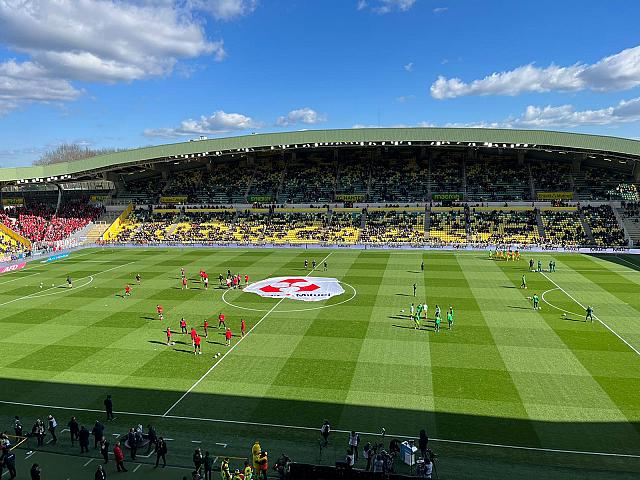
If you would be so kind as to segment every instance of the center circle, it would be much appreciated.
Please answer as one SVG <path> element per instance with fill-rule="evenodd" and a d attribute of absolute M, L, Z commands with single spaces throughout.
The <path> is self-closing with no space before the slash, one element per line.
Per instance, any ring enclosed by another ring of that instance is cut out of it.
<path fill-rule="evenodd" d="M 279 310 L 273 310 L 273 313 L 279 313 L 300 312 L 316 310 L 333 307 L 346 303 L 354 299 L 357 294 L 356 289 L 350 284 L 338 280 L 339 283 L 348 287 L 353 291 L 351 297 L 331 305 L 324 305 L 313 307 L 295 309 Z M 225 298 L 227 293 L 231 291 L 231 289 L 227 289 L 222 295 L 222 301 L 226 304 L 232 307 L 248 311 L 263 312 L 267 312 L 271 311 L 271 308 L 262 309 L 240 306 L 229 301 Z M 290 287 L 292 292 L 297 291 L 299 287 Z M 286 291 L 287 289 L 282 288 L 282 291 Z M 281 299 L 277 301 L 283 300 Z"/>

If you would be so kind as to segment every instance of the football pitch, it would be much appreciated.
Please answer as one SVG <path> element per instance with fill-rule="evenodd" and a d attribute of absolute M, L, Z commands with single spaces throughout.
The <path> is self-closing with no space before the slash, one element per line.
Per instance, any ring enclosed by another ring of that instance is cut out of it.
<path fill-rule="evenodd" d="M 518 262 L 492 260 L 483 252 L 446 252 L 353 250 L 154 248 L 80 250 L 55 263 L 32 262 L 24 270 L 0 276 L 0 429 L 11 431 L 13 415 L 20 415 L 28 431 L 35 419 L 53 413 L 63 429 L 72 414 L 88 427 L 104 418 L 102 402 L 108 393 L 113 396 L 117 420 L 107 424 L 107 433 L 114 436 L 139 423 L 155 425 L 160 434 L 171 438 L 168 457 L 174 465 L 188 465 L 194 448 L 210 449 L 215 456 L 246 457 L 257 438 L 274 461 L 282 451 L 299 461 L 330 463 L 343 459 L 350 429 L 361 433 L 362 443 L 386 440 L 416 437 L 422 427 L 427 430 L 443 479 L 474 471 L 474 478 L 543 474 L 548 478 L 586 478 L 604 470 L 612 478 L 632 478 L 640 469 L 640 260 L 631 256 L 590 256 L 575 254 L 527 254 Z M 265 297 L 219 285 L 218 276 L 229 269 L 253 282 L 274 277 L 304 278 L 327 277 L 338 279 L 345 293 L 320 302 Z M 210 321 L 209 335 L 202 342 L 202 355 L 194 355 L 190 337 L 179 333 L 181 316 L 202 335 L 204 319 Z M 411 303 L 428 303 L 428 320 L 416 330 L 409 314 Z M 327 450 L 319 450 L 319 427 L 326 418 L 334 430 Z M 529 273 L 529 258 L 540 259 L 545 269 L 553 258 L 557 272 Z M 231 348 L 225 345 L 224 331 L 216 329 L 221 311 L 233 333 Z M 44 450 L 74 455 L 65 433 L 59 433 L 62 441 Z M 441 330 L 433 331 L 436 304 L 443 310 Z M 210 287 L 206 291 L 197 274 L 203 268 L 210 276 Z M 446 310 L 454 306 L 454 328 L 448 330 Z M 180 288 L 180 268 L 184 267 L 190 288 Z M 175 345 L 166 345 L 165 327 L 173 329 Z M 594 322 L 585 321 L 585 306 L 594 307 Z M 240 319 L 246 320 L 248 335 L 240 338 Z M 541 310 L 532 309 L 532 294 L 539 295 Z M 155 314 L 158 303 L 164 307 L 164 322 Z M 125 284 L 133 286 L 131 297 L 123 297 Z M 73 278 L 73 288 L 66 288 L 66 276 Z M 519 288 L 524 273 L 528 289 Z"/>

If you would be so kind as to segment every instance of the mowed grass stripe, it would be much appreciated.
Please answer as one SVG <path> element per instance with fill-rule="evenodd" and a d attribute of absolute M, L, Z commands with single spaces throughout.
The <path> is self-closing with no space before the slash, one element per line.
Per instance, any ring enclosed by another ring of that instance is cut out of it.
<path fill-rule="evenodd" d="M 357 353 L 357 368 L 350 385 L 347 403 L 340 423 L 347 429 L 365 430 L 372 423 L 381 427 L 389 424 L 391 416 L 398 431 L 412 431 L 416 424 L 425 425 L 434 406 L 429 363 L 428 343 L 425 336 L 419 337 L 408 322 L 409 301 L 417 302 L 412 296 L 412 283 L 420 284 L 418 292 L 424 292 L 419 273 L 414 271 L 421 255 L 417 252 L 415 256 L 405 255 L 401 257 L 393 254 L 368 256 L 367 266 L 376 266 L 375 270 L 371 268 L 365 273 L 372 281 L 366 284 L 374 298 L 372 310 L 359 313 L 363 317 L 370 316 L 364 332 L 364 338 Z M 405 314 L 400 313 L 405 308 Z"/>
<path fill-rule="evenodd" d="M 292 353 L 317 315 L 321 315 L 322 309 L 310 314 L 275 311 L 244 341 L 242 345 L 229 356 L 206 378 L 200 383 L 190 396 L 186 397 L 178 408 L 197 413 L 202 416 L 220 416 L 231 419 L 252 419 L 255 411 L 256 418 L 260 418 L 261 397 L 267 396 L 282 369 L 291 358 Z M 282 257 L 284 261 L 278 265 L 270 264 L 269 270 L 260 269 L 260 264 L 254 265 L 258 273 L 253 277 L 261 279 L 289 274 L 305 276 L 310 272 L 304 269 L 304 260 L 308 258 L 310 265 L 312 259 L 322 260 L 329 252 L 298 252 L 292 257 L 290 252 Z M 233 402 L 224 400 L 225 408 L 214 413 L 207 409 L 198 397 L 202 394 L 215 394 L 216 398 L 232 398 Z M 261 319 L 278 300 L 264 298 L 262 303 L 265 312 L 246 312 L 238 309 L 235 316 L 248 314 Z M 264 350 L 274 346 L 275 341 L 281 349 L 283 356 L 263 356 Z M 240 293 L 236 301 L 239 304 L 259 298 L 256 294 Z M 329 258 L 332 276 L 340 269 L 340 264 L 334 260 L 335 254 Z M 264 408 L 270 415 L 282 415 L 283 409 Z M 311 276 L 324 275 L 321 265 Z M 271 396 L 277 398 L 279 394 L 272 392 Z"/>
<path fill-rule="evenodd" d="M 566 370 L 565 374 L 554 373 L 536 381 L 532 374 L 526 380 L 539 391 L 540 400 L 533 402 L 540 419 L 545 418 L 559 423 L 545 422 L 540 425 L 559 448 L 575 448 L 576 441 L 586 450 L 595 451 L 602 450 L 602 439 L 625 437 L 629 441 L 613 450 L 622 453 L 630 453 L 640 447 L 640 438 L 637 430 L 639 414 L 637 395 L 632 394 L 640 385 L 640 378 L 629 378 L 625 376 L 609 376 L 610 364 L 619 365 L 637 363 L 632 352 L 610 333 L 597 323 L 584 323 L 581 318 L 563 318 L 560 312 L 541 302 L 543 310 L 535 314 L 552 329 L 577 361 L 582 365 L 590 377 L 569 374 L 573 369 L 567 358 L 563 360 L 549 356 L 539 359 L 553 364 L 555 359 L 562 362 L 557 366 Z M 524 297 L 554 288 L 553 284 L 540 274 L 527 272 L 528 291 L 520 291 L 520 295 L 530 304 Z M 517 263 L 495 262 L 511 279 L 514 288 L 518 283 L 523 269 L 528 269 L 528 265 Z M 570 309 L 570 303 L 566 302 L 561 304 Z M 564 265 L 559 263 L 558 268 L 569 268 Z M 555 278 L 556 273 L 548 274 Z M 585 284 L 591 282 L 584 279 Z M 585 289 L 593 288 L 585 285 Z"/>
<path fill-rule="evenodd" d="M 493 332 L 500 329 L 505 319 L 492 312 L 488 317 L 483 308 L 504 294 L 503 280 L 475 255 L 443 255 L 438 257 L 442 263 L 439 274 L 433 281 L 437 284 L 439 277 L 456 279 L 457 287 L 443 298 L 438 298 L 431 302 L 441 305 L 443 321 L 440 332 L 430 337 L 432 364 L 445 357 L 449 361 L 440 368 L 434 368 L 433 384 L 436 395 L 436 421 L 438 435 L 445 438 L 469 439 L 468 429 L 470 424 L 474 433 L 470 440 L 536 446 L 540 445 L 539 439 L 527 416 L 518 388 L 499 349 L 499 339 Z M 469 346 L 464 339 L 467 324 L 473 324 L 477 331 L 483 331 L 483 343 Z M 446 311 L 450 305 L 454 305 L 455 315 L 454 327 L 451 331 L 447 330 Z M 456 299 L 459 291 L 463 295 L 464 301 Z M 461 341 L 455 338 L 461 333 Z"/>

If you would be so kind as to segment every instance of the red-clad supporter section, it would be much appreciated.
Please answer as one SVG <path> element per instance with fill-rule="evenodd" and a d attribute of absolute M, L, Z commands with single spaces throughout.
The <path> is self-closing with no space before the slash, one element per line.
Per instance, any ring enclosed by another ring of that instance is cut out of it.
<path fill-rule="evenodd" d="M 55 242 L 65 239 L 97 218 L 103 212 L 103 207 L 81 202 L 70 202 L 61 205 L 57 215 L 55 215 L 55 208 L 45 205 L 37 204 L 7 209 L 4 213 L 0 213 L 0 222 L 27 238 L 33 242 Z"/>

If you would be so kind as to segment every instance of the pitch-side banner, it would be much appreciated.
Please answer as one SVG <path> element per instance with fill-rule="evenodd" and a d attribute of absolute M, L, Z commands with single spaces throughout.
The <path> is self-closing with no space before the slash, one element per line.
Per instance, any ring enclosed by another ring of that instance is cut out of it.
<path fill-rule="evenodd" d="M 289 276 L 271 278 L 256 282 L 244 288 L 244 292 L 254 293 L 263 297 L 274 298 L 289 298 L 294 300 L 309 301 L 317 301 L 326 300 L 334 296 L 343 294 L 344 290 L 337 279 L 333 278 Z"/>
<path fill-rule="evenodd" d="M 26 266 L 26 262 L 20 262 L 22 263 L 15 264 L 13 265 L 0 267 L 0 274 L 6 273 L 19 270 L 22 269 Z"/>

